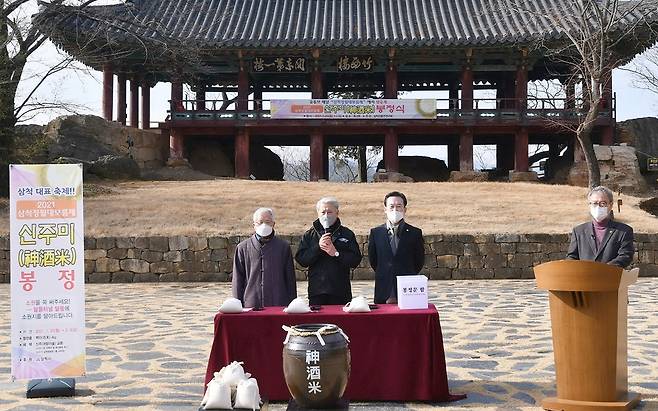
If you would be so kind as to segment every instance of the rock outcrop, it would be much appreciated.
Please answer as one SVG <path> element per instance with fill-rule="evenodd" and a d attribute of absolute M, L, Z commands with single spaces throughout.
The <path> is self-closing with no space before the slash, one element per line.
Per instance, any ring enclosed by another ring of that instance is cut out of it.
<path fill-rule="evenodd" d="M 439 181 L 447 181 L 450 175 L 450 173 L 444 161 L 439 159 L 421 156 L 399 156 L 399 172 L 411 178 L 416 182 Z M 384 160 L 380 160 L 377 166 L 377 170 L 385 169 Z"/>

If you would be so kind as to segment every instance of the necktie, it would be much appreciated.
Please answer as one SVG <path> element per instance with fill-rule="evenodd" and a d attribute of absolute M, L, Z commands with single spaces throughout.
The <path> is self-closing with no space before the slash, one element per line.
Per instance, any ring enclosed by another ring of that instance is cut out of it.
<path fill-rule="evenodd" d="M 398 240 L 396 233 L 397 229 L 396 227 L 392 227 L 390 230 L 390 244 L 392 252 L 395 256 L 397 250 Z"/>

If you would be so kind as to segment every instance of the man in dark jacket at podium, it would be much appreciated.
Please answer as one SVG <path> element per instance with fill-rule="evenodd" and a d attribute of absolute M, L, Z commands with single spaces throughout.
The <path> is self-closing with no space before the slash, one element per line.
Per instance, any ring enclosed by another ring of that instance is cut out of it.
<path fill-rule="evenodd" d="M 613 194 L 611 190 L 601 185 L 592 189 L 587 196 L 589 204 L 592 221 L 577 226 L 572 230 L 571 241 L 566 258 L 576 260 L 591 260 L 626 268 L 632 261 L 634 253 L 633 238 L 633 230 L 630 226 L 613 220 Z"/>

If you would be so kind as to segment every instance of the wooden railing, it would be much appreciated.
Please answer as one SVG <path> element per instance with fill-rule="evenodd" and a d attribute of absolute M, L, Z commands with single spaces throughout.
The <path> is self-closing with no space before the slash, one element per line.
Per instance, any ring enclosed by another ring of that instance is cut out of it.
<path fill-rule="evenodd" d="M 493 98 L 477 98 L 466 102 L 472 102 L 472 108 L 465 106 L 463 101 L 459 99 L 436 99 L 436 105 L 437 119 L 490 119 L 509 120 L 532 119 L 574 120 L 585 115 L 587 110 L 582 99 L 569 100 L 564 98 L 539 98 L 517 99 Z M 204 121 L 271 119 L 270 108 L 270 99 L 248 100 L 248 110 L 236 111 L 237 101 L 227 102 L 223 100 L 207 100 L 200 102 L 196 100 L 171 100 L 169 114 L 166 121 Z M 614 96 L 611 102 L 601 102 L 599 117 L 615 119 L 616 113 L 616 99 Z"/>

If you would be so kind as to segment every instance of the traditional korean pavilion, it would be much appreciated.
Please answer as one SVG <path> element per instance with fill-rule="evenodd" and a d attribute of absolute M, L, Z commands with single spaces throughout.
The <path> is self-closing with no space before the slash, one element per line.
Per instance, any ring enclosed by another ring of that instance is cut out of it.
<path fill-rule="evenodd" d="M 545 19 L 528 19 L 508 8 L 509 2 L 500 0 L 134 0 L 119 4 L 102 6 L 44 8 L 34 19 L 55 43 L 90 67 L 103 72 L 103 118 L 134 126 L 150 127 L 150 89 L 159 82 L 171 82 L 170 115 L 158 125 L 170 143 L 170 160 L 185 159 L 188 144 L 210 138 L 225 141 L 234 147 L 236 177 L 250 176 L 249 145 L 310 145 L 311 180 L 327 178 L 329 145 L 383 145 L 386 170 L 397 171 L 399 145 L 447 145 L 449 170 L 473 171 L 473 145 L 496 144 L 497 169 L 523 172 L 529 170 L 528 144 L 547 144 L 553 157 L 563 153 L 581 160 L 574 133 L 554 123 L 575 121 L 582 109 L 576 91 L 579 87 L 568 67 L 536 43 L 563 41 L 566 37 Z M 263 92 L 308 92 L 313 100 L 339 94 L 353 96 L 379 96 L 389 99 L 403 98 L 407 91 L 428 91 L 436 94 L 437 112 L 432 119 L 273 119 Z M 611 73 L 603 83 L 601 111 L 593 132 L 594 143 L 611 145 L 615 137 L 615 106 Z M 639 28 L 614 51 L 627 61 L 653 43 L 648 30 Z M 529 95 L 528 83 L 538 80 L 558 80 L 567 87 L 561 96 L 552 98 Z M 570 4 L 570 0 L 534 0 L 534 8 L 547 13 Z M 238 92 L 236 101 L 206 98 L 222 92 Z M 183 83 L 196 93 L 193 99 L 183 99 Z M 630 25 L 643 17 L 640 10 L 627 16 Z"/>

